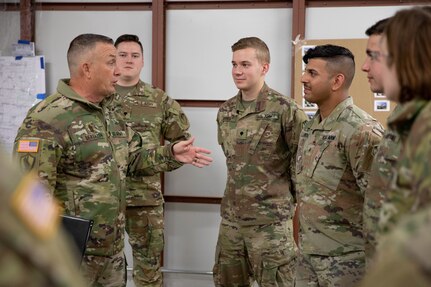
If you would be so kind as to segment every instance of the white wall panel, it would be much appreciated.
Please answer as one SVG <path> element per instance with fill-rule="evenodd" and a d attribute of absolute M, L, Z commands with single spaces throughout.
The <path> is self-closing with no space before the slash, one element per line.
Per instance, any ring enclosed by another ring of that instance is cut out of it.
<path fill-rule="evenodd" d="M 205 272 L 212 271 L 215 254 L 215 248 L 217 240 L 219 224 L 220 224 L 219 205 L 207 204 L 165 203 L 165 239 L 164 268 L 178 270 L 200 271 Z M 203 275 L 171 274 L 167 273 L 165 277 L 165 282 L 164 286 L 181 287 L 205 287 L 214 286 L 211 276 Z"/>
<path fill-rule="evenodd" d="M 212 151 L 211 157 L 215 160 L 210 166 L 200 169 L 190 165 L 186 165 L 172 172 L 165 173 L 165 194 L 171 195 L 196 196 L 221 197 L 223 194 L 226 181 L 227 168 L 225 162 L 225 157 L 217 141 L 217 126 L 216 122 L 217 108 L 187 108 L 183 108 L 191 124 L 190 133 L 196 137 L 195 144 L 197 146 L 204 147 Z"/>
<path fill-rule="evenodd" d="M 19 40 L 20 36 L 20 13 L 18 12 L 0 11 L 0 56 L 11 56 L 11 45 Z"/>
<path fill-rule="evenodd" d="M 172 97 L 179 99 L 205 99 L 214 100 L 227 99 L 235 95 L 237 91 L 231 76 L 231 62 L 232 56 L 231 45 L 241 38 L 249 36 L 256 36 L 264 40 L 269 47 L 271 55 L 271 65 L 270 70 L 266 78 L 269 85 L 280 92 L 290 96 L 291 42 L 291 9 L 235 9 L 231 10 L 167 10 L 166 67 L 166 89 Z"/>
<path fill-rule="evenodd" d="M 362 38 L 366 38 L 365 30 L 379 20 L 391 16 L 400 9 L 406 8 L 408 6 L 383 6 L 379 7 L 338 7 L 316 8 L 310 8 L 306 9 L 306 32 L 305 39 L 341 39 Z"/>

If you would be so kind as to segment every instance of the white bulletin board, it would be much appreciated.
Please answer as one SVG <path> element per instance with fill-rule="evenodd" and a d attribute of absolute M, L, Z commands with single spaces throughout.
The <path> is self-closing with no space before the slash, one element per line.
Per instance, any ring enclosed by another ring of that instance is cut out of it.
<path fill-rule="evenodd" d="M 38 94 L 45 94 L 45 61 L 44 56 L 36 56 L 34 57 L 0 57 L 0 143 L 7 152 L 11 152 L 14 140 L 18 129 L 26 115 L 36 98 Z"/>

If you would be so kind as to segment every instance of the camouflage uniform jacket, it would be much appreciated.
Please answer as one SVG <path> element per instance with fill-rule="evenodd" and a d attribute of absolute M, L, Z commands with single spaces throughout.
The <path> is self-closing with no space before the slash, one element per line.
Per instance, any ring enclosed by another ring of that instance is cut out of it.
<path fill-rule="evenodd" d="M 416 213 L 407 215 L 402 219 L 387 236 L 383 237 L 379 245 L 379 252 L 374 264 L 360 287 L 372 287 L 376 286 L 383 287 L 402 287 L 406 286 L 425 287 L 431 286 L 431 208 L 429 206 Z"/>
<path fill-rule="evenodd" d="M 79 262 L 71 253 L 69 241 L 59 229 L 58 208 L 47 194 L 45 188 L 31 174 L 21 178 L 19 171 L 11 167 L 9 160 L 6 160 L 6 155 L 0 154 L 1 171 L 0 180 L 0 286 L 53 287 L 82 287 L 87 286 L 78 270 Z"/>
<path fill-rule="evenodd" d="M 175 142 L 189 138 L 190 136 L 188 132 L 189 122 L 178 102 L 169 97 L 164 91 L 141 81 L 139 81 L 134 90 L 124 95 L 115 95 L 115 103 L 119 106 L 120 114 L 132 130 L 140 136 L 143 146 L 152 149 L 160 145 L 161 140 L 167 140 L 170 142 Z M 149 176 L 127 176 L 126 183 L 126 202 L 128 206 L 155 206 L 163 203 L 163 198 L 161 190 L 160 174 Z M 183 165 L 179 163 L 172 162 L 171 164 L 167 164 L 163 167 L 159 167 L 165 171 L 171 171 Z M 136 142 L 129 138 L 129 144 L 131 149 L 136 146 Z"/>
<path fill-rule="evenodd" d="M 226 101 L 220 108 L 217 116 L 218 130 L 218 141 L 222 148 L 226 157 L 228 175 L 226 187 L 221 206 L 221 214 L 224 219 L 244 225 L 257 225 L 282 221 L 292 217 L 294 205 L 294 184 L 292 178 L 294 174 L 294 159 L 296 154 L 298 140 L 302 124 L 307 118 L 304 112 L 290 99 L 271 89 L 265 84 L 257 98 L 247 109 L 242 106 L 241 91 L 234 97 Z"/>
<path fill-rule="evenodd" d="M 54 196 L 58 199 L 64 209 L 64 213 L 95 220 L 87 247 L 86 254 L 107 256 L 123 251 L 124 243 L 125 179 L 127 170 L 154 173 L 157 168 L 157 163 L 163 163 L 170 160 L 172 156 L 170 148 L 149 151 L 137 149 L 136 153 L 128 160 L 127 137 L 125 125 L 110 113 L 104 113 L 102 107 L 87 101 L 72 90 L 68 85 L 68 80 L 60 80 L 56 93 L 52 95 L 31 109 L 20 128 L 15 141 L 14 154 L 23 169 L 31 169 L 35 170 Z"/>
<path fill-rule="evenodd" d="M 364 196 L 374 155 L 383 133 L 383 127 L 369 115 L 354 105 L 352 99 L 349 97 L 338 105 L 327 118 L 320 122 L 320 112 L 318 111 L 313 119 L 305 124 L 300 137 L 296 168 L 297 176 L 297 196 L 299 207 L 300 233 L 300 249 L 302 253 L 326 256 L 336 256 L 350 252 L 364 250 L 364 242 L 362 232 L 362 214 Z"/>
<path fill-rule="evenodd" d="M 383 234 L 389 231 L 405 214 L 415 212 L 431 202 L 431 183 L 430 179 L 431 163 L 431 134 L 429 131 L 431 127 L 431 105 L 429 101 L 421 100 L 414 100 L 401 105 L 401 109 L 388 120 L 389 127 L 397 131 L 400 136 L 402 146 L 398 162 L 393 177 L 391 187 L 387 195 L 387 200 L 383 203 L 380 218 L 379 226 Z"/>
<path fill-rule="evenodd" d="M 387 129 L 384 134 L 379 146 L 372 165 L 368 187 L 365 193 L 364 200 L 364 209 L 363 213 L 364 221 L 364 226 L 365 250 L 367 261 L 371 259 L 374 255 L 377 242 L 376 236 L 379 234 L 378 227 L 380 213 L 382 204 L 386 199 L 386 195 L 391 186 L 391 182 L 400 151 L 400 138 L 395 130 Z M 393 113 L 396 113 L 400 107 L 399 104 Z"/>

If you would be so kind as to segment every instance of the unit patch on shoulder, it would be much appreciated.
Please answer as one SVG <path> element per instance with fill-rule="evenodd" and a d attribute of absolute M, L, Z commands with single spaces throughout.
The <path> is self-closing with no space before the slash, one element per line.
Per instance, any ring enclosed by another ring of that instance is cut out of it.
<path fill-rule="evenodd" d="M 59 229 L 60 215 L 60 208 L 54 199 L 47 191 L 44 185 L 37 180 L 34 175 L 31 174 L 24 177 L 13 194 L 11 198 L 12 203 L 11 204 L 12 208 L 20 218 L 35 235 L 42 239 L 48 239 Z"/>
<path fill-rule="evenodd" d="M 37 153 L 39 149 L 39 140 L 37 139 L 27 139 L 25 140 L 19 140 L 18 145 L 17 152 L 20 152 Z"/>

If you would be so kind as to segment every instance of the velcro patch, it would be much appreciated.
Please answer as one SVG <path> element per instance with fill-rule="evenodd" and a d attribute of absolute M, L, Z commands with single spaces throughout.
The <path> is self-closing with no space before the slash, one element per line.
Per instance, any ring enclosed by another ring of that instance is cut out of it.
<path fill-rule="evenodd" d="M 59 229 L 60 208 L 54 199 L 47 191 L 44 185 L 37 180 L 34 175 L 29 175 L 25 176 L 14 193 L 11 199 L 12 201 L 12 207 L 19 217 L 35 235 L 42 239 L 47 239 L 53 236 L 53 234 Z"/>
<path fill-rule="evenodd" d="M 39 149 L 39 140 L 35 139 L 30 139 L 32 140 L 19 140 L 18 145 L 17 152 L 22 152 L 37 153 Z"/>

